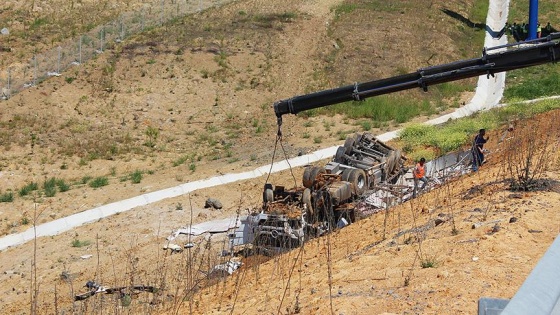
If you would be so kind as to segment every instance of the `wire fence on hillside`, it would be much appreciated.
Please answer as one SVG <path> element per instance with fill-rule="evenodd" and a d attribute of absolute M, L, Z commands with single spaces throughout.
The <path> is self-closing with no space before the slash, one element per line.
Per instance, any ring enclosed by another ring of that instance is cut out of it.
<path fill-rule="evenodd" d="M 162 0 L 151 5 L 145 5 L 140 11 L 130 12 L 122 14 L 115 20 L 103 25 L 98 26 L 87 33 L 83 34 L 77 38 L 70 39 L 60 44 L 57 48 L 35 55 L 27 62 L 11 64 L 7 69 L 0 69 L 0 99 L 4 101 L 23 89 L 34 86 L 51 76 L 59 76 L 68 69 L 86 62 L 97 54 L 103 53 L 107 46 L 124 40 L 128 37 L 154 27 L 160 26 L 172 19 L 202 11 L 211 7 L 231 2 L 231 0 Z"/>

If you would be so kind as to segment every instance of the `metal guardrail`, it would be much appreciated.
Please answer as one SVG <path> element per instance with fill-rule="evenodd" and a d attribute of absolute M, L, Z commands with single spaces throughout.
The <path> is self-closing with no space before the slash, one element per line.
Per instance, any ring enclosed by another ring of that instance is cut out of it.
<path fill-rule="evenodd" d="M 525 315 L 529 314 L 548 315 L 560 315 L 560 236 L 557 236 L 555 240 L 540 260 L 512 299 L 507 302 L 507 300 L 483 298 L 479 299 L 479 315 Z"/>

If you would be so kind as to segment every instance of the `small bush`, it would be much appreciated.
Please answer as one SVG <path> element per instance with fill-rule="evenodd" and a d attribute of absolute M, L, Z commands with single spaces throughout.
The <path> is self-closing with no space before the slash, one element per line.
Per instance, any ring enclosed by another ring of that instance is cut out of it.
<path fill-rule="evenodd" d="M 53 177 L 45 181 L 43 185 L 44 192 L 46 197 L 53 197 L 55 196 L 57 191 L 56 186 L 56 178 Z"/>
<path fill-rule="evenodd" d="M 71 247 L 81 248 L 79 247 L 89 246 L 91 243 L 91 241 L 87 240 L 81 241 L 78 239 L 74 239 L 71 244 L 73 246 Z"/>
<path fill-rule="evenodd" d="M 89 186 L 93 188 L 97 188 L 102 187 L 108 185 L 109 182 L 107 177 L 101 176 L 102 177 L 97 177 L 92 180 L 89 182 Z"/>
<path fill-rule="evenodd" d="M 57 179 L 56 182 L 56 184 L 60 192 L 65 192 L 69 190 L 70 190 L 70 186 L 62 179 Z"/>
<path fill-rule="evenodd" d="M 33 190 L 34 191 L 38 190 L 38 185 L 36 182 L 32 182 L 21 188 L 18 193 L 20 197 L 26 196 L 30 194 Z"/>
<path fill-rule="evenodd" d="M 86 184 L 93 178 L 90 176 L 86 176 L 82 177 L 82 178 L 80 182 L 82 184 Z"/>
<path fill-rule="evenodd" d="M 130 180 L 131 178 L 132 183 L 136 184 L 140 183 L 143 177 L 143 173 L 139 170 L 135 170 L 130 176 Z"/>
<path fill-rule="evenodd" d="M 0 202 L 13 202 L 14 197 L 12 192 L 6 192 L 8 193 L 1 194 L 0 197 Z"/>

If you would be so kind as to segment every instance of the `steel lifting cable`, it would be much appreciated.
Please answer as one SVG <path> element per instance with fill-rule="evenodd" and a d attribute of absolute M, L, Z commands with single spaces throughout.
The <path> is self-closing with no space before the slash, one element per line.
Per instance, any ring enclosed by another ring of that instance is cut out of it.
<path fill-rule="evenodd" d="M 293 169 L 289 161 L 289 159 L 285 149 L 283 145 L 282 138 L 281 125 L 281 121 L 279 121 L 278 124 L 278 130 L 274 148 L 271 162 L 269 172 L 268 172 L 266 180 L 265 179 L 265 184 L 269 184 L 269 179 L 271 174 L 275 159 L 278 143 L 280 143 L 280 145 L 284 154 L 284 157 L 289 167 L 290 172 L 294 181 L 294 187 L 297 187 L 297 181 L 293 172 Z"/>

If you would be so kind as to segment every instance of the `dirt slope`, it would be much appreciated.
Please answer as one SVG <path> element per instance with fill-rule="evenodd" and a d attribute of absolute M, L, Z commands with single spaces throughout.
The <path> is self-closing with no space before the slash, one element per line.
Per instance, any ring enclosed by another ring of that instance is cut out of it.
<path fill-rule="evenodd" d="M 480 47 L 454 47 L 453 37 L 462 26 L 438 10 L 446 5 L 467 16 L 470 1 L 432 1 L 430 6 L 412 7 L 401 1 L 399 5 L 376 1 L 380 11 L 372 16 L 360 11 L 337 15 L 330 8 L 341 1 L 239 1 L 153 30 L 114 46 L 88 63 L 22 92 L 2 104 L 0 115 L 0 138 L 4 149 L 0 164 L 0 193 L 14 192 L 14 202 L 0 203 L 3 234 L 21 232 L 32 226 L 100 205 L 209 176 L 252 169 L 272 160 L 277 124 L 270 105 L 275 101 L 302 93 L 395 74 L 422 66 L 474 56 Z M 51 238 L 38 239 L 35 254 L 31 243 L 0 253 L 0 309 L 2 313 L 29 314 L 32 292 L 38 292 L 37 301 L 42 314 L 58 311 L 94 313 L 101 309 L 109 312 L 156 313 L 177 306 L 187 282 L 183 270 L 206 270 L 219 259 L 207 253 L 218 251 L 225 245 L 217 240 L 195 253 L 208 255 L 203 268 L 185 268 L 185 255 L 171 255 L 161 247 L 172 230 L 185 224 L 244 213 L 261 202 L 261 189 L 266 177 L 202 191 L 136 209 Z M 414 246 L 402 246 L 403 238 L 389 248 L 379 263 L 373 263 L 378 249 L 363 250 L 379 239 L 380 224 L 374 219 L 348 229 L 360 230 L 361 242 L 346 246 L 349 240 L 334 241 L 333 262 L 333 270 L 346 270 L 347 256 L 357 250 L 370 265 L 387 266 L 403 251 L 399 268 L 386 267 L 388 276 L 373 275 L 371 279 L 388 278 L 374 295 L 399 287 L 414 264 Z M 345 134 L 361 130 L 361 126 L 340 117 L 289 117 L 284 118 L 284 148 L 288 157 L 341 142 Z M 139 294 L 129 308 L 121 308 L 119 300 L 96 298 L 87 303 L 71 303 L 72 294 L 83 291 L 83 283 L 92 279 L 108 285 L 155 284 L 165 288 L 164 295 Z M 317 253 L 307 258 L 320 276 L 306 281 L 322 285 L 301 290 L 300 306 L 312 313 L 317 306 L 325 311 L 325 258 Z M 270 289 L 271 302 L 254 304 L 262 295 L 240 293 L 238 301 L 250 313 L 295 307 L 293 291 L 285 304 L 274 304 L 284 293 Z M 518 284 L 554 235 L 552 226 L 543 225 L 541 233 L 524 235 L 529 239 L 542 237 L 542 243 L 519 257 L 524 263 L 511 285 Z M 23 197 L 17 192 L 32 181 L 40 184 L 55 176 L 70 185 L 70 190 L 48 197 L 38 192 Z M 431 291 L 428 284 L 441 278 L 428 273 L 443 269 L 419 269 L 417 263 L 410 283 L 427 282 L 414 296 Z M 190 301 L 198 301 L 197 313 L 219 309 L 207 301 L 216 294 L 203 294 Z M 289 172 L 270 176 L 271 183 L 293 186 L 294 180 Z M 202 208 L 207 197 L 218 197 L 225 206 L 219 212 Z M 466 246 L 490 245 L 499 234 L 484 237 L 481 229 L 470 231 L 482 239 Z M 85 179 L 105 176 L 110 184 L 99 188 L 90 187 Z M 229 288 L 218 286 L 218 303 L 231 304 Z M 361 285 L 336 297 L 357 299 L 365 288 Z M 392 225 L 400 214 L 417 213 L 420 209 L 403 208 L 392 213 Z M 496 262 L 476 252 L 482 270 Z M 387 304 L 386 311 L 410 310 L 409 304 Z M 324 247 L 325 239 L 307 245 L 306 254 Z M 341 282 L 359 283 L 343 272 L 332 273 Z M 545 193 L 530 193 L 520 201 L 547 198 Z M 461 293 L 467 300 L 462 306 L 469 310 L 476 295 Z M 131 176 L 136 170 L 144 175 L 140 183 L 132 183 Z M 404 40 L 389 40 L 394 25 Z M 442 235 L 442 241 L 454 243 L 463 237 L 462 232 L 452 239 Z M 541 225 L 539 216 L 522 228 Z M 465 181 L 486 182 L 486 174 Z M 462 282 L 452 282 L 449 290 L 459 290 Z M 421 299 L 449 297 L 430 293 Z M 450 254 L 441 248 L 433 251 L 437 256 Z M 302 170 L 294 170 L 295 182 L 301 178 Z M 418 29 L 427 36 L 415 36 L 411 29 Z M 206 240 L 197 240 L 197 248 L 203 248 Z M 247 281 L 246 288 L 263 289 Z M 275 160 L 285 158 L 279 148 Z M 464 211 L 477 207 L 466 202 Z M 363 5 L 364 1 L 352 1 L 348 4 Z M 439 211 L 420 217 L 433 218 Z M 340 233 L 354 240 L 355 234 Z M 467 255 L 453 261 L 463 263 Z M 497 288 L 502 278 L 491 283 Z M 510 200 L 504 191 L 504 204 Z M 550 218 L 541 224 L 554 224 Z M 427 279 L 416 276 L 426 272 Z M 30 18 L 41 17 L 36 11 Z M 345 302 L 336 307 L 350 307 Z M 389 124 L 384 130 L 397 127 Z"/>

